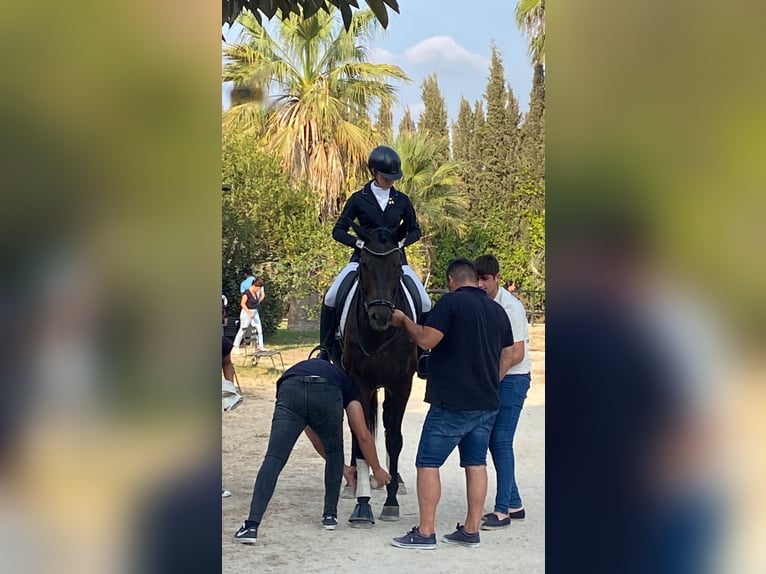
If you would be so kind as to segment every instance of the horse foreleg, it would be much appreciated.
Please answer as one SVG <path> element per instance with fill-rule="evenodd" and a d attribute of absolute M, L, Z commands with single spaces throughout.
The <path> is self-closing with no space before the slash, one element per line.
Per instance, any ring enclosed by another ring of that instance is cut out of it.
<path fill-rule="evenodd" d="M 384 402 L 383 417 L 385 432 L 385 439 L 389 465 L 389 472 L 392 478 L 387 487 L 387 497 L 379 519 L 385 521 L 397 521 L 401 517 L 397 497 L 399 490 L 399 482 L 400 478 L 398 469 L 399 459 L 403 444 L 403 438 L 401 430 L 406 402 L 402 405 L 396 405 L 392 408 Z M 390 400 L 387 395 L 386 402 Z"/>
<path fill-rule="evenodd" d="M 354 528 L 372 528 L 375 522 L 374 515 L 370 504 L 371 492 L 369 473 L 369 467 L 363 457 L 356 457 L 357 476 L 356 487 L 356 492 L 357 504 L 349 519 L 350 526 Z M 352 446 L 352 453 L 356 454 L 358 446 L 355 437 Z"/>

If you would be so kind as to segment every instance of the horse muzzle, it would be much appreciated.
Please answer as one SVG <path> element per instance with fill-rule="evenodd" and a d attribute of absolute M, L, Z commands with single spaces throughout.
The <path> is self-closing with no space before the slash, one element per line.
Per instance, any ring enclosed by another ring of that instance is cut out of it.
<path fill-rule="evenodd" d="M 391 327 L 391 320 L 393 311 L 395 307 L 392 301 L 385 299 L 375 299 L 365 303 L 365 308 L 368 318 L 370 326 L 377 331 L 384 331 Z"/>

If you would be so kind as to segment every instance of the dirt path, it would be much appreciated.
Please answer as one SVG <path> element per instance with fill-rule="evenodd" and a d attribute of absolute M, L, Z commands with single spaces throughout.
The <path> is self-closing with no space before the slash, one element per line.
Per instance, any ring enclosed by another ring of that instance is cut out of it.
<path fill-rule="evenodd" d="M 223 573 L 230 574 L 261 572 L 317 573 L 362 571 L 366 573 L 455 572 L 488 572 L 496 568 L 529 574 L 544 572 L 544 426 L 545 419 L 544 326 L 532 326 L 531 331 L 531 349 L 533 364 L 533 380 L 515 438 L 516 474 L 528 518 L 512 524 L 509 529 L 481 533 L 482 547 L 471 549 L 442 544 L 434 551 L 396 549 L 390 545 L 390 538 L 403 534 L 418 522 L 414 461 L 418 439 L 428 405 L 423 402 L 425 383 L 416 377 L 404 422 L 404 446 L 399 466 L 410 493 L 399 497 L 402 519 L 398 522 L 377 522 L 372 530 L 351 529 L 346 522 L 356 501 L 343 499 L 339 503 L 339 527 L 334 531 L 324 531 L 319 524 L 323 495 L 323 460 L 316 454 L 305 436 L 301 437 L 283 471 L 259 532 L 258 543 L 252 547 L 232 541 L 232 535 L 247 515 L 254 481 L 267 445 L 274 400 L 274 383 L 279 375 L 262 364 L 254 368 L 241 368 L 242 358 L 234 358 L 245 397 L 244 405 L 223 417 L 222 442 L 223 483 L 233 496 L 223 500 L 222 535 Z M 465 482 L 456 451 L 441 469 L 442 496 L 437 513 L 437 537 L 450 532 L 465 518 Z M 287 367 L 306 357 L 310 347 L 282 351 Z M 489 490 L 485 508 L 491 511 L 495 489 L 494 466 L 488 462 Z M 373 491 L 372 504 L 377 517 L 384 499 L 384 491 Z M 378 452 L 384 452 L 382 431 L 378 438 Z M 346 427 L 346 451 L 351 439 Z"/>

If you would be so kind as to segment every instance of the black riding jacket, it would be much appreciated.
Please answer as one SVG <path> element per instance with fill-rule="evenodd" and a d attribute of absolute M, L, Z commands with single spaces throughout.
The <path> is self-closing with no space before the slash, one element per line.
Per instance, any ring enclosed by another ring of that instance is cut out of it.
<path fill-rule="evenodd" d="M 351 222 L 356 220 L 357 224 L 367 230 L 371 230 L 382 227 L 387 228 L 397 236 L 405 239 L 404 246 L 410 245 L 420 239 L 422 234 L 414 208 L 408 196 L 392 187 L 389 193 L 389 200 L 386 209 L 382 211 L 371 189 L 371 182 L 368 182 L 363 188 L 351 195 L 346 204 L 333 229 L 332 235 L 335 240 L 355 249 L 350 261 L 354 262 L 359 261 L 359 249 L 354 245 L 357 239 L 347 231 L 351 228 Z M 402 264 L 407 264 L 405 250 L 401 249 Z"/>

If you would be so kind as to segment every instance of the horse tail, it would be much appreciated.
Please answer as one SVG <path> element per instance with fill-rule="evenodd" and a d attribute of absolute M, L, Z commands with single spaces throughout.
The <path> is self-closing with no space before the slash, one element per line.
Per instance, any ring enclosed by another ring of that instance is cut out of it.
<path fill-rule="evenodd" d="M 378 420 L 378 393 L 376 388 L 372 393 L 369 401 L 367 415 L 367 421 L 369 430 L 373 437 L 376 437 L 377 424 Z"/>

